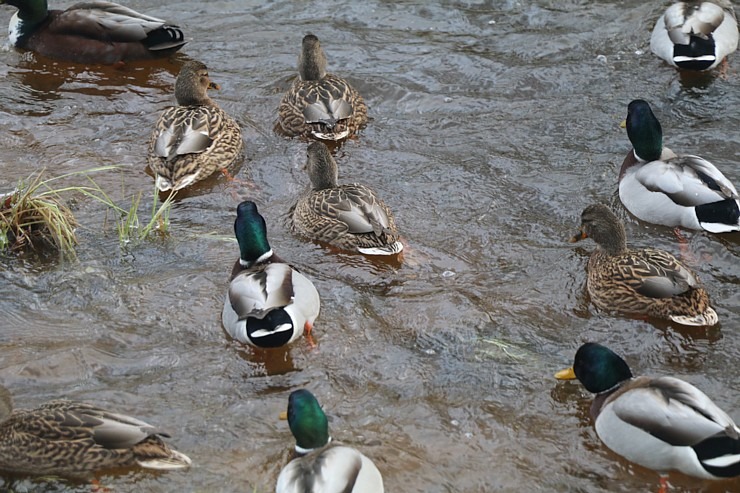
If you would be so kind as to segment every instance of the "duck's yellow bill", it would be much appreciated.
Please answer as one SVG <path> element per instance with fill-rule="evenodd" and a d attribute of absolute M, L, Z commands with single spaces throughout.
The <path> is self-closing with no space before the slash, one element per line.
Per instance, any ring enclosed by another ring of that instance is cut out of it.
<path fill-rule="evenodd" d="M 572 367 L 559 371 L 555 373 L 554 377 L 559 380 L 571 380 L 576 379 L 576 376 Z"/>
<path fill-rule="evenodd" d="M 279 415 L 279 419 L 282 420 L 287 420 L 288 418 L 288 416 L 287 411 L 282 411 Z"/>
<path fill-rule="evenodd" d="M 620 124 L 620 128 L 626 128 L 626 119 L 624 120 L 622 120 Z"/>

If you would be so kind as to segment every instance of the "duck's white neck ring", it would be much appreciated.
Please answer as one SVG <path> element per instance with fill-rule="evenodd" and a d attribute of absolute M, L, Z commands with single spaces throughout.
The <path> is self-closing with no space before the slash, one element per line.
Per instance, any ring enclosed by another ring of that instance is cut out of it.
<path fill-rule="evenodd" d="M 270 258 L 273 254 L 273 250 L 271 249 L 259 257 L 254 261 L 248 261 L 240 258 L 239 261 L 241 266 L 244 267 L 249 267 L 254 264 L 262 262 Z"/>
<path fill-rule="evenodd" d="M 310 448 L 308 449 L 299 446 L 296 444 L 295 447 L 296 454 L 305 455 L 317 449 Z M 329 437 L 327 444 L 331 443 L 332 439 L 333 438 Z"/>

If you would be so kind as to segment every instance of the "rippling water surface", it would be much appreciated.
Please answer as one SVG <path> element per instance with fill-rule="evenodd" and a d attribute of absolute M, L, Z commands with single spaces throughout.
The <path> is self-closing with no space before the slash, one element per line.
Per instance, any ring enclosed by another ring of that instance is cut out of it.
<path fill-rule="evenodd" d="M 171 236 L 121 248 L 111 214 L 99 203 L 73 195 L 80 244 L 74 261 L 34 255 L 2 256 L 0 294 L 0 381 L 12 390 L 18 407 L 30 407 L 57 396 L 88 400 L 138 416 L 171 431 L 173 445 L 193 458 L 194 467 L 185 473 L 106 475 L 100 481 L 114 491 L 270 492 L 293 442 L 286 423 L 277 419 L 292 389 L 311 388 L 329 414 L 334 437 L 359 448 L 378 463 L 389 492 L 596 491 L 645 491 L 657 489 L 657 475 L 618 459 L 599 443 L 588 417 L 590 397 L 580 385 L 554 382 L 553 372 L 569 364 L 580 342 L 598 340 L 623 354 L 637 373 L 678 375 L 701 387 L 738 421 L 740 413 L 738 316 L 740 312 L 740 236 L 686 232 L 691 259 L 713 298 L 722 324 L 708 330 L 608 316 L 591 307 L 584 292 L 585 264 L 593 243 L 568 245 L 583 208 L 596 200 L 614 204 L 618 169 L 630 145 L 620 125 L 630 99 L 647 98 L 661 120 L 669 147 L 710 157 L 736 183 L 740 182 L 740 57 L 734 56 L 728 78 L 682 77 L 649 53 L 649 33 L 663 2 L 554 0 L 477 2 L 336 1 L 292 2 L 129 0 L 126 5 L 181 25 L 192 40 L 175 59 L 118 68 L 69 65 L 6 48 L 0 52 L 0 144 L 3 148 L 1 186 L 6 189 L 43 167 L 53 176 L 112 164 L 119 169 L 95 174 L 93 179 L 123 208 L 143 192 L 143 215 L 153 192 L 152 178 L 144 172 L 146 144 L 158 112 L 171 102 L 177 67 L 190 58 L 205 62 L 222 89 L 213 97 L 243 124 L 247 158 L 235 172 L 240 184 L 214 177 L 179 197 L 171 213 Z M 285 225 L 285 214 L 305 185 L 305 143 L 273 134 L 277 103 L 293 78 L 302 35 L 317 33 L 327 53 L 330 70 L 348 77 L 365 96 L 372 119 L 361 135 L 338 149 L 340 179 L 373 185 L 394 211 L 408 247 L 401 266 L 333 252 L 291 236 Z M 231 239 L 236 203 L 255 199 L 267 220 L 272 247 L 314 279 L 323 300 L 312 349 L 303 339 L 282 351 L 260 352 L 228 340 L 220 325 L 222 298 L 238 246 Z M 641 224 L 625 215 L 630 244 L 679 251 L 671 229 Z M 90 485 L 4 479 L 18 491 L 90 490 Z M 676 491 L 738 491 L 740 482 L 708 484 L 675 475 Z M 6 25 L 14 9 L 1 8 L 0 25 Z M 64 8 L 75 2 L 53 1 Z"/>

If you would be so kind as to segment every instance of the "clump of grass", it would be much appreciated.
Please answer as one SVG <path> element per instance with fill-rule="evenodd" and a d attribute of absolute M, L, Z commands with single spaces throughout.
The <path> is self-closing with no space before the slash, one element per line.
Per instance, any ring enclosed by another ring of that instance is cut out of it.
<path fill-rule="evenodd" d="M 121 213 L 117 221 L 117 231 L 121 244 L 137 243 L 147 238 L 152 234 L 156 234 L 163 238 L 169 236 L 169 216 L 176 193 L 175 191 L 171 192 L 163 202 L 159 203 L 159 193 L 155 186 L 153 197 L 151 212 L 144 222 L 139 216 L 139 211 L 141 204 L 142 194 L 140 193 L 132 197 L 130 207 L 127 211 L 117 208 Z"/>
<path fill-rule="evenodd" d="M 43 170 L 20 182 L 14 191 L 0 197 L 0 249 L 22 250 L 52 247 L 66 254 L 73 254 L 77 239 L 75 233 L 78 224 L 70 209 L 62 201 L 58 193 L 69 189 L 55 189 L 49 184 L 59 178 L 43 179 Z"/>

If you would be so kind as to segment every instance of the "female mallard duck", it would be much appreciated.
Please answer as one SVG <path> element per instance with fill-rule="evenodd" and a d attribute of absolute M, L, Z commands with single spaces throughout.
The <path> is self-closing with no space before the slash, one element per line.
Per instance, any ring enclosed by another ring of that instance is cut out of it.
<path fill-rule="evenodd" d="M 175 94 L 178 106 L 169 107 L 164 110 L 158 120 L 150 140 L 148 156 L 148 163 L 155 175 L 156 185 L 161 192 L 171 189 L 179 190 L 209 176 L 217 170 L 226 170 L 238 157 L 243 146 L 241 130 L 237 122 L 222 110 L 207 94 L 208 89 L 220 89 L 219 85 L 210 81 L 207 68 L 203 63 L 191 61 L 184 64 L 179 73 L 175 85 Z"/>
<path fill-rule="evenodd" d="M 298 199 L 291 212 L 292 226 L 293 231 L 314 240 L 322 242 L 347 250 L 370 255 L 394 255 L 402 251 L 403 245 L 398 239 L 398 234 L 392 213 L 386 204 L 380 200 L 372 189 L 360 184 L 337 185 L 338 171 L 336 162 L 323 142 L 314 142 L 307 147 L 307 167 L 311 182 L 311 188 Z"/>
<path fill-rule="evenodd" d="M 192 463 L 188 457 L 165 444 L 161 437 L 170 437 L 148 424 L 132 417 L 108 411 L 92 405 L 64 400 L 51 401 L 35 409 L 30 410 L 12 409 L 12 400 L 6 388 L 0 386 L 0 469 L 25 474 L 82 477 L 103 469 L 138 466 L 151 469 L 170 470 L 187 468 Z"/>
<path fill-rule="evenodd" d="M 281 101 L 278 111 L 280 128 L 289 136 L 311 135 L 319 139 L 336 141 L 356 133 L 367 120 L 367 107 L 361 95 L 342 78 L 326 72 L 327 59 L 316 35 L 308 34 L 303 39 L 301 52 L 298 65 L 299 75 Z"/>
<path fill-rule="evenodd" d="M 673 227 L 680 226 L 692 229 L 702 229 L 714 233 L 740 231 L 740 201 L 735 187 L 713 164 L 698 156 L 688 155 L 678 156 L 662 144 L 662 128 L 647 102 L 635 99 L 629 104 L 626 122 L 627 133 L 633 147 L 624 160 L 619 174 L 619 196 L 625 208 L 638 218 L 647 222 Z"/>
<path fill-rule="evenodd" d="M 614 452 L 633 462 L 661 473 L 676 470 L 691 476 L 708 479 L 718 479 L 740 476 L 740 431 L 731 418 L 698 389 L 685 381 L 671 377 L 634 377 L 625 361 L 605 346 L 587 342 L 576 351 L 573 367 L 559 372 L 554 376 L 559 379 L 578 379 L 589 392 L 597 394 L 591 407 L 591 414 L 597 434 L 604 444 Z"/>
<path fill-rule="evenodd" d="M 591 256 L 588 265 L 587 289 L 595 305 L 602 310 L 610 310 L 671 320 L 680 324 L 696 326 L 711 326 L 718 322 L 717 314 L 710 305 L 708 295 L 692 272 L 670 253 L 655 249 L 627 249 L 624 226 L 609 208 L 599 203 L 587 207 L 582 213 L 580 232 L 570 240 L 574 242 L 590 237 L 598 244 Z"/>
<path fill-rule="evenodd" d="M 115 3 L 100 1 L 78 3 L 64 11 L 48 9 L 47 0 L 0 0 L 0 4 L 12 5 L 19 9 L 11 19 L 9 27 L 10 43 L 16 47 L 31 50 L 47 57 L 81 63 L 94 63 L 111 64 L 122 61 L 167 57 L 181 48 L 186 42 L 182 31 L 176 26 L 167 24 L 164 20 L 144 15 Z"/>
<path fill-rule="evenodd" d="M 686 1 L 672 4 L 657 21 L 651 36 L 651 51 L 674 67 L 691 70 L 708 70 L 714 68 L 738 48 L 738 29 L 736 16 L 730 0 Z"/>
<path fill-rule="evenodd" d="M 234 229 L 240 250 L 240 257 L 233 267 L 222 315 L 223 324 L 228 333 L 237 340 L 259 347 L 278 347 L 289 343 L 301 336 L 305 330 L 309 334 L 320 309 L 320 301 L 318 293 L 312 282 L 295 269 L 274 254 L 268 242 L 265 219 L 259 214 L 255 202 L 245 201 L 238 205 Z"/>
<path fill-rule="evenodd" d="M 337 445 L 329 445 L 332 439 L 329 435 L 327 418 L 313 394 L 307 390 L 301 389 L 291 393 L 289 399 L 287 417 L 291 431 L 296 440 L 295 451 L 298 456 L 283 468 L 277 480 L 276 493 L 383 493 L 384 489 L 382 476 L 373 462 L 363 454 L 353 448 Z"/>

